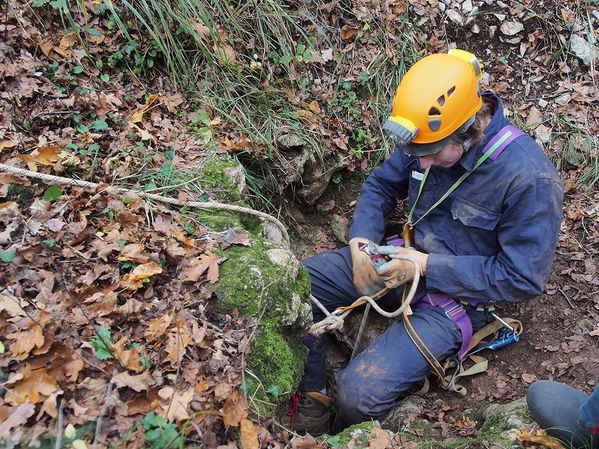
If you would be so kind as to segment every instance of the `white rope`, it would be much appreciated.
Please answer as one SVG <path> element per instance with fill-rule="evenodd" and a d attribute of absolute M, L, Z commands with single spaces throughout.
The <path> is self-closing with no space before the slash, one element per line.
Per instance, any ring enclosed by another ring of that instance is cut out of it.
<path fill-rule="evenodd" d="M 414 278 L 408 294 L 405 300 L 399 308 L 392 312 L 387 312 L 378 306 L 375 300 L 371 297 L 366 295 L 359 298 L 352 303 L 347 310 L 338 315 L 329 313 L 319 300 L 310 294 L 310 298 L 327 316 L 319 322 L 313 324 L 310 329 L 310 333 L 317 336 L 323 333 L 343 328 L 344 318 L 353 310 L 352 306 L 365 301 L 369 304 L 381 315 L 388 318 L 394 318 L 402 314 L 409 306 L 414 296 L 420 280 L 420 268 L 417 261 L 408 256 L 396 255 L 394 258 L 411 262 L 414 266 Z"/>
<path fill-rule="evenodd" d="M 202 202 L 190 201 L 186 202 L 172 198 L 145 192 L 124 188 L 111 186 L 107 189 L 113 189 L 122 193 L 131 193 L 146 199 L 158 201 L 183 207 L 184 206 L 192 208 L 230 210 L 260 217 L 273 223 L 278 227 L 288 247 L 290 243 L 289 237 L 286 228 L 279 220 L 272 216 L 263 212 L 252 209 L 239 206 L 215 202 Z M 0 164 L 0 170 L 10 173 L 25 177 L 39 179 L 49 182 L 80 187 L 84 187 L 96 189 L 102 186 L 96 183 L 51 175 L 36 172 L 4 164 Z"/>

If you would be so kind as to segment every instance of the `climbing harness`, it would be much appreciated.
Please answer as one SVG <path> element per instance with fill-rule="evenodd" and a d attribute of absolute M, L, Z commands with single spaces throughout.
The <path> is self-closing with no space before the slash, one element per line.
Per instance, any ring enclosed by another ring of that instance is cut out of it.
<path fill-rule="evenodd" d="M 355 307 L 367 304 L 350 360 L 354 358 L 371 305 L 382 316 L 393 318 L 403 314 L 402 321 L 405 329 L 414 344 L 428 362 L 439 379 L 443 388 L 465 396 L 467 390 L 456 382 L 459 378 L 487 371 L 488 360 L 476 354 L 485 349 L 495 350 L 518 340 L 523 328 L 520 322 L 510 318 L 502 319 L 494 313 L 493 302 L 470 298 L 454 298 L 442 293 L 429 293 L 416 304 L 416 308 L 431 306 L 440 307 L 447 316 L 459 326 L 462 337 L 462 344 L 455 358 L 451 357 L 441 364 L 423 342 L 411 324 L 408 311 L 419 282 L 421 274 L 418 263 L 410 257 L 398 253 L 393 257 L 413 263 L 415 275 L 407 297 L 405 284 L 401 307 L 390 313 L 383 310 L 375 303 L 390 290 L 386 287 L 371 296 L 363 296 L 347 307 L 340 307 L 331 313 L 311 294 L 311 299 L 326 315 L 325 319 L 312 325 L 310 332 L 315 335 L 343 327 L 344 319 Z M 395 235 L 387 239 L 387 245 L 411 247 L 414 241 L 413 232 L 415 225 L 446 199 L 467 177 L 487 159 L 495 160 L 508 144 L 525 133 L 513 125 L 507 125 L 492 138 L 483 149 L 483 153 L 472 169 L 466 172 L 414 223 L 412 219 L 414 210 L 431 167 L 426 169 L 415 201 L 408 215 L 408 221 L 404 227 L 402 239 Z M 478 310 L 487 310 L 495 320 L 473 334 L 472 324 L 467 314 L 466 307 L 474 307 Z M 379 254 L 375 245 L 370 241 L 369 244 L 361 244 L 358 248 L 369 255 L 371 263 L 376 270 L 381 270 L 391 259 L 387 255 Z M 474 364 L 467 368 L 463 365 L 466 359 L 470 359 Z M 421 392 L 425 393 L 428 389 L 428 380 L 425 378 L 425 385 Z M 493 336 L 489 342 L 484 339 Z M 446 374 L 452 369 L 452 373 Z"/>
<path fill-rule="evenodd" d="M 463 298 L 458 301 L 442 293 L 429 293 L 418 303 L 416 307 L 439 306 L 458 326 L 462 335 L 462 344 L 456 356 L 447 360 L 444 366 L 438 361 L 416 333 L 411 324 L 408 315 L 404 314 L 403 319 L 403 325 L 412 341 L 431 366 L 433 371 L 439 379 L 443 388 L 465 395 L 466 389 L 456 382 L 458 378 L 486 371 L 488 364 L 487 360 L 474 354 L 484 349 L 497 349 L 517 340 L 519 335 L 522 331 L 521 323 L 512 319 L 503 320 L 493 313 L 493 305 L 482 300 Z M 404 239 L 409 242 L 413 242 L 413 230 L 415 225 L 446 199 L 467 177 L 487 159 L 495 160 L 507 146 L 510 142 L 526 133 L 511 124 L 502 128 L 485 146 L 482 150 L 483 154 L 477 161 L 472 169 L 466 172 L 413 224 L 412 216 L 431 167 L 427 168 L 423 176 L 416 199 L 408 215 L 408 221 L 404 227 Z M 474 306 L 478 309 L 486 309 L 497 321 L 484 327 L 473 335 L 472 324 L 464 307 Z M 475 363 L 468 369 L 464 368 L 463 362 L 467 357 Z M 494 339 L 487 343 L 482 340 L 493 333 Z M 446 369 L 455 368 L 453 374 L 447 376 Z"/>

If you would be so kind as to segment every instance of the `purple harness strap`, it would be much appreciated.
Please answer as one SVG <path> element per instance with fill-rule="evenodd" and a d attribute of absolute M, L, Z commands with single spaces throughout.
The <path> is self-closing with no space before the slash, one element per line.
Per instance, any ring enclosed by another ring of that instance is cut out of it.
<path fill-rule="evenodd" d="M 506 133 L 511 132 L 511 134 L 506 138 L 502 142 L 489 157 L 489 159 L 494 160 L 498 157 L 508 144 L 512 142 L 516 138 L 526 134 L 514 125 L 510 124 L 502 128 L 485 146 L 482 151 L 483 154 L 487 152 L 492 146 L 496 144 L 499 140 L 503 138 Z"/>
<path fill-rule="evenodd" d="M 414 306 L 415 309 L 430 306 L 436 306 L 441 308 L 449 318 L 455 322 L 459 326 L 462 336 L 462 343 L 458 353 L 458 359 L 462 360 L 465 356 L 467 352 L 473 333 L 472 323 L 463 306 L 458 303 L 451 297 L 443 293 L 429 293 Z"/>

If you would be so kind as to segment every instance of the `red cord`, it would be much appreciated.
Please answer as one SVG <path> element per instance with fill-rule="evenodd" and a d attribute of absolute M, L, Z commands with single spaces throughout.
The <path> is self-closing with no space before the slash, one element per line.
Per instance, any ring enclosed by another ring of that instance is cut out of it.
<path fill-rule="evenodd" d="M 295 426 L 297 417 L 297 413 L 298 405 L 301 399 L 301 395 L 299 394 L 292 394 L 291 398 L 286 410 L 286 415 L 291 417 L 291 425 L 292 429 L 295 429 Z"/>

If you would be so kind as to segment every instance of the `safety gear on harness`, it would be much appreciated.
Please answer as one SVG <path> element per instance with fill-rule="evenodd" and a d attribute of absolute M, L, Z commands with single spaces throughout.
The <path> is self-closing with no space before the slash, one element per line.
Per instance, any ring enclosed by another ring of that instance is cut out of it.
<path fill-rule="evenodd" d="M 385 287 L 382 280 L 377 274 L 373 267 L 367 254 L 360 249 L 360 244 L 366 244 L 370 241 L 365 238 L 354 238 L 350 240 L 349 245 L 352 258 L 354 285 L 358 293 L 362 295 L 371 295 Z"/>
<path fill-rule="evenodd" d="M 387 288 L 394 288 L 406 282 L 413 280 L 415 267 L 413 263 L 401 259 L 397 259 L 397 255 L 408 257 L 417 262 L 421 275 L 426 275 L 426 263 L 429 255 L 413 249 L 390 246 L 381 246 L 376 249 L 379 254 L 387 255 L 392 259 L 387 265 L 379 267 L 377 272 L 384 281 Z"/>
<path fill-rule="evenodd" d="M 436 54 L 427 56 L 414 64 L 402 79 L 394 95 L 392 113 L 383 127 L 383 132 L 404 148 L 406 154 L 414 156 L 423 156 L 436 153 L 442 149 L 453 133 L 462 134 L 469 128 L 482 104 L 478 80 L 481 74 L 480 66 L 474 54 L 461 50 L 452 50 L 447 54 Z"/>
<path fill-rule="evenodd" d="M 289 429 L 302 434 L 308 433 L 313 436 L 317 436 L 330 432 L 330 411 L 331 399 L 323 393 L 317 392 L 307 392 L 303 393 L 293 394 L 287 407 L 286 413 L 281 420 L 282 424 Z"/>

